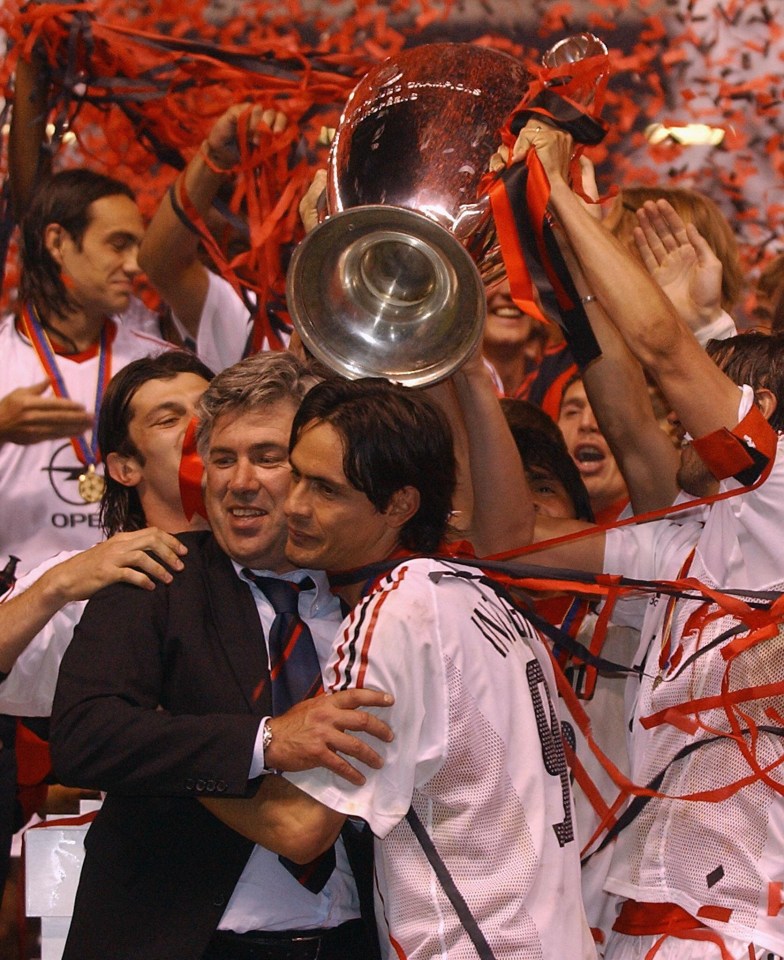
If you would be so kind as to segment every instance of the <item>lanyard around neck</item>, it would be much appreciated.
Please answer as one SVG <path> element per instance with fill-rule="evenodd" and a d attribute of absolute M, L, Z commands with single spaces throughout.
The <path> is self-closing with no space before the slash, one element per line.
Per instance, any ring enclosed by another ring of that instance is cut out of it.
<path fill-rule="evenodd" d="M 108 326 L 105 322 L 101 331 L 99 343 L 99 360 L 94 414 L 95 424 L 89 445 L 83 433 L 69 438 L 79 461 L 86 466 L 95 466 L 99 461 L 99 453 L 97 447 L 97 425 L 102 399 L 111 374 L 111 346 L 108 334 Z M 24 330 L 30 341 L 48 378 L 55 395 L 61 398 L 70 399 L 64 379 L 58 366 L 56 356 L 48 336 L 32 304 L 27 302 L 22 313 L 21 319 Z"/>

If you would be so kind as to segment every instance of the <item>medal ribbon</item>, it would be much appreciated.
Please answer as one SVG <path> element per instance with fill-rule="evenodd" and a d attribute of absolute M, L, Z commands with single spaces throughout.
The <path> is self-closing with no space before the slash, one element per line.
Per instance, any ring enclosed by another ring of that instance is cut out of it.
<path fill-rule="evenodd" d="M 99 363 L 94 414 L 95 420 L 90 445 L 82 434 L 69 438 L 78 460 L 86 466 L 94 466 L 101 460 L 97 445 L 97 424 L 103 395 L 111 375 L 111 347 L 105 322 L 99 340 Z M 27 303 L 22 313 L 21 321 L 23 328 L 33 347 L 57 397 L 71 399 L 56 360 L 56 356 L 49 339 L 31 303 Z"/>

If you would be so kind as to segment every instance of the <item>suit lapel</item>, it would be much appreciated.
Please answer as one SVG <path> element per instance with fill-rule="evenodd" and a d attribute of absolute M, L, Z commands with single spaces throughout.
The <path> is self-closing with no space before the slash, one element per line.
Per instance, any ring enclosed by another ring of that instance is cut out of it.
<path fill-rule="evenodd" d="M 250 589 L 237 575 L 229 558 L 220 549 L 214 539 L 210 538 L 205 551 L 204 588 L 209 601 L 212 620 L 218 643 L 225 655 L 230 671 L 234 674 L 252 713 L 264 716 L 272 713 L 266 644 L 258 614 Z"/>

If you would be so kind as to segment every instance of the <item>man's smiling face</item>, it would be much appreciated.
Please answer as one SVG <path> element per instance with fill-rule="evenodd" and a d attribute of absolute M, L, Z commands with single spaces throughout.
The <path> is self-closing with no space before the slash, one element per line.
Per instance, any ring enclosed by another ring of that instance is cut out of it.
<path fill-rule="evenodd" d="M 205 503 L 211 528 L 221 548 L 235 561 L 251 568 L 284 572 L 294 568 L 285 556 L 287 529 L 283 506 L 290 487 L 290 470 L 288 460 L 288 440 L 296 408 L 292 402 L 279 401 L 250 411 L 229 411 L 218 416 L 212 428 L 205 464 Z"/>

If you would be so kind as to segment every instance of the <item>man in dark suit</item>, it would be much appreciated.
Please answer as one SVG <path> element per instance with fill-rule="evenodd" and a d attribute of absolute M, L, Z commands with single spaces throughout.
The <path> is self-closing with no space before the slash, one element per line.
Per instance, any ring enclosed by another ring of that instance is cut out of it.
<path fill-rule="evenodd" d="M 283 505 L 289 487 L 288 440 L 293 415 L 310 382 L 301 366 L 289 355 L 254 356 L 217 376 L 202 400 L 199 447 L 206 464 L 205 501 L 213 533 L 187 534 L 188 563 L 173 581 L 150 592 L 120 584 L 101 592 L 90 602 L 63 663 L 53 713 L 52 754 L 61 782 L 105 790 L 108 795 L 86 839 L 86 856 L 64 960 L 182 960 L 285 957 L 360 960 L 376 955 L 359 918 L 359 898 L 343 841 L 336 844 L 335 866 L 319 892 L 309 890 L 273 855 L 221 824 L 196 800 L 208 796 L 252 796 L 267 769 L 300 770 L 322 765 L 359 784 L 365 779 L 344 757 L 379 766 L 379 755 L 347 730 L 363 730 L 385 740 L 392 736 L 384 723 L 356 706 L 383 706 L 390 698 L 377 691 L 348 691 L 300 702 L 283 715 L 273 716 L 268 653 L 265 646 L 275 611 L 251 576 L 263 575 L 300 584 L 299 611 L 310 630 L 317 652 L 326 655 L 341 617 L 338 603 L 318 572 L 309 581 L 285 559 L 286 528 Z"/>

